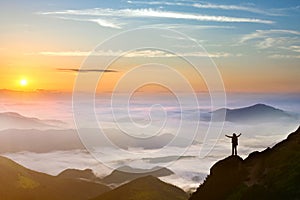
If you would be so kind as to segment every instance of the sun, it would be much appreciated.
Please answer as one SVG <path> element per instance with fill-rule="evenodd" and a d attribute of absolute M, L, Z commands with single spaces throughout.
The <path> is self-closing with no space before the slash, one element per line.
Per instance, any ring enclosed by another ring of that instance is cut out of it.
<path fill-rule="evenodd" d="M 20 82 L 19 82 L 22 87 L 25 87 L 28 83 L 27 79 L 21 79 Z"/>

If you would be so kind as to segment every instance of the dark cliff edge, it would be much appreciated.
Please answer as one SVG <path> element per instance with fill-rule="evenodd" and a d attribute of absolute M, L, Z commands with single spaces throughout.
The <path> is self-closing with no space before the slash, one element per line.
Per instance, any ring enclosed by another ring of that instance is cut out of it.
<path fill-rule="evenodd" d="M 256 199 L 300 199 L 300 126 L 295 132 L 291 133 L 288 137 L 271 148 L 268 148 L 261 152 L 253 152 L 244 160 L 238 156 L 231 156 L 217 162 L 211 169 L 209 174 L 203 184 L 200 185 L 196 192 L 191 195 L 190 200 L 200 200 L 207 199 L 211 200 L 218 199 L 226 199 L 230 200 L 241 199 L 245 200 Z"/>

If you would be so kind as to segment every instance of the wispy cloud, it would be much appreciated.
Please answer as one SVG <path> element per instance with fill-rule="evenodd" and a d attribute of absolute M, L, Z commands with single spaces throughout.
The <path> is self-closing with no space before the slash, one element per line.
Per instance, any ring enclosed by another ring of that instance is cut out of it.
<path fill-rule="evenodd" d="M 270 58 L 279 59 L 294 59 L 297 58 L 295 59 L 300 59 L 300 55 L 294 55 L 280 54 L 275 54 L 267 56 Z"/>
<path fill-rule="evenodd" d="M 179 57 L 177 56 L 184 57 L 214 57 L 212 58 L 227 57 L 231 55 L 228 53 L 220 52 L 216 53 L 198 52 L 194 52 L 178 53 L 174 53 L 166 52 L 158 50 L 142 50 L 140 51 L 133 51 L 129 53 L 124 55 L 126 57 L 132 57 L 159 58 L 164 58 Z"/>
<path fill-rule="evenodd" d="M 213 25 L 198 25 L 192 24 L 194 25 L 186 24 L 170 24 L 167 23 L 163 24 L 154 24 L 143 26 L 146 27 L 160 28 L 177 29 L 190 29 L 192 28 L 193 30 L 198 29 L 232 29 L 236 28 L 235 26 L 231 26 Z"/>
<path fill-rule="evenodd" d="M 137 57 L 152 58 L 162 58 L 179 57 L 177 56 L 186 57 L 209 57 L 214 58 L 227 57 L 232 56 L 232 54 L 224 52 L 206 53 L 208 52 L 198 52 L 172 53 L 159 50 L 150 49 L 148 50 L 139 50 L 127 52 L 120 51 L 107 50 L 109 51 L 97 51 L 93 52 L 81 51 L 74 51 L 52 52 L 41 52 L 35 53 L 39 55 L 50 56 L 84 56 L 82 57 L 91 56 L 117 56 L 129 58 Z M 29 54 L 32 55 L 33 53 Z"/>
<path fill-rule="evenodd" d="M 175 57 L 176 55 L 171 53 L 159 50 L 141 50 L 139 51 L 134 51 L 130 52 L 127 54 L 125 54 L 125 57 L 147 57 L 151 58 L 158 57 Z"/>
<path fill-rule="evenodd" d="M 170 6 L 184 6 L 197 8 L 204 9 L 208 9 L 227 10 L 243 11 L 260 14 L 272 16 L 280 16 L 284 15 L 279 11 L 281 10 L 270 10 L 262 9 L 252 6 L 237 5 L 221 4 L 216 4 L 203 2 L 199 3 L 176 2 L 159 1 L 127 1 L 127 3 L 132 4 L 138 4 L 151 5 Z"/>
<path fill-rule="evenodd" d="M 298 58 L 300 57 L 299 52 L 300 54 L 300 31 L 284 29 L 273 29 L 269 30 L 257 30 L 254 32 L 250 34 L 244 35 L 240 40 L 240 44 L 246 44 L 248 45 L 252 43 L 256 47 L 261 50 L 265 50 L 270 49 L 269 53 L 270 53 L 269 57 L 272 58 Z"/>
<path fill-rule="evenodd" d="M 101 72 L 110 73 L 119 72 L 116 70 L 111 70 L 95 69 L 84 69 L 68 68 L 57 68 L 56 70 L 64 72 L 80 72 L 84 73 L 91 72 Z"/>
<path fill-rule="evenodd" d="M 293 11 L 291 12 L 296 11 L 297 13 L 300 9 L 300 5 L 295 6 L 282 8 L 274 8 L 270 10 L 281 13 L 287 13 Z"/>
<path fill-rule="evenodd" d="M 159 50 L 139 50 L 137 51 L 133 51 L 123 55 L 125 56 L 123 57 L 136 57 L 155 58 L 164 58 L 179 57 L 177 56 L 184 57 L 209 57 L 214 58 L 227 57 L 231 56 L 231 54 L 223 52 L 209 53 L 202 51 L 204 52 L 191 52 L 179 53 L 175 53 L 167 52 Z"/>
<path fill-rule="evenodd" d="M 269 35 L 276 34 L 285 34 L 296 35 L 300 35 L 300 32 L 295 30 L 276 29 L 273 29 L 269 30 L 257 30 L 254 32 L 250 34 L 245 35 L 241 38 L 240 42 L 245 42 L 251 40 L 262 38 L 265 38 L 269 36 Z"/>
<path fill-rule="evenodd" d="M 226 16 L 206 15 L 202 15 L 191 13 L 179 12 L 150 9 L 121 9 L 119 10 L 111 9 L 95 8 L 93 9 L 71 10 L 67 10 L 48 12 L 41 12 L 38 14 L 49 15 L 71 15 L 84 16 L 103 17 L 136 18 L 157 18 L 180 19 L 190 20 L 203 21 L 226 22 L 247 23 L 257 23 L 270 24 L 274 23 L 273 21 L 254 18 L 248 18 L 232 17 Z"/>
<path fill-rule="evenodd" d="M 267 37 L 262 39 L 258 41 L 257 40 L 256 46 L 260 49 L 266 49 L 270 48 L 275 47 L 282 49 L 290 50 L 294 51 L 294 49 L 292 49 L 291 50 L 290 45 L 297 44 L 299 44 L 300 41 L 299 38 L 291 37 L 286 37 L 288 36 L 283 37 L 275 36 L 270 36 L 272 37 Z"/>
<path fill-rule="evenodd" d="M 209 57 L 214 58 L 227 57 L 232 56 L 232 54 L 224 52 L 220 52 L 210 53 L 202 51 L 200 53 L 199 51 L 195 52 L 174 53 L 162 51 L 160 50 L 138 50 L 140 51 L 136 51 L 128 52 L 130 53 L 123 55 L 126 57 L 148 57 L 152 58 L 157 57 L 162 58 L 179 57 L 177 56 L 184 57 Z"/>
<path fill-rule="evenodd" d="M 127 1 L 127 3 L 132 4 L 137 4 L 152 5 L 163 5 L 178 6 L 184 6 L 189 5 L 189 4 L 182 2 L 175 2 L 159 1 Z"/>
<path fill-rule="evenodd" d="M 182 54 L 182 56 L 189 56 L 193 57 L 191 56 L 200 57 L 204 57 L 217 58 L 228 57 L 235 56 L 230 53 L 225 52 L 221 52 L 210 53 L 202 52 L 192 52 L 190 53 Z"/>
<path fill-rule="evenodd" d="M 228 5 L 220 4 L 202 3 L 197 3 L 192 5 L 197 8 L 212 9 L 230 10 L 243 11 L 245 11 L 260 14 L 274 16 L 282 16 L 283 14 L 277 12 L 277 13 L 260 9 L 258 8 L 246 6 L 236 5 Z"/>
<path fill-rule="evenodd" d="M 300 53 L 300 46 L 294 45 L 293 46 L 289 46 L 287 49 L 292 51 Z"/>
<path fill-rule="evenodd" d="M 88 21 L 94 22 L 103 27 L 107 27 L 112 28 L 119 29 L 123 28 L 121 26 L 115 23 L 102 19 L 91 19 Z"/>
<path fill-rule="evenodd" d="M 121 29 L 123 24 L 117 23 L 111 20 L 103 19 L 96 19 L 86 18 L 82 18 L 70 16 L 57 16 L 57 18 L 67 20 L 78 21 L 87 22 L 91 22 L 96 23 L 101 26 L 107 28 Z"/>
<path fill-rule="evenodd" d="M 178 53 L 174 53 L 157 50 L 140 50 L 138 51 L 133 51 L 129 53 L 124 55 L 126 57 L 148 57 L 153 58 L 157 57 L 160 58 L 164 58 L 179 57 L 177 56 L 184 57 L 206 57 L 217 58 L 233 56 L 229 53 L 223 52 L 207 53 L 209 52 L 199 51 L 192 52 Z"/>

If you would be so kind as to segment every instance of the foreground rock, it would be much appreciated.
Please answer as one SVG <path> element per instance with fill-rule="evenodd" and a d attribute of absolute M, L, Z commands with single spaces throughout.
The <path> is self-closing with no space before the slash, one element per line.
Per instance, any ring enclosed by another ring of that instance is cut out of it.
<path fill-rule="evenodd" d="M 254 199 L 300 199 L 300 126 L 298 130 L 290 134 L 287 139 L 279 143 L 273 147 L 260 152 L 255 152 L 251 154 L 244 160 L 237 156 L 231 156 L 216 163 L 210 170 L 210 174 L 204 182 L 190 198 L 190 200 L 198 200 L 207 199 L 211 200 L 218 199 L 243 199 L 247 200 Z"/>

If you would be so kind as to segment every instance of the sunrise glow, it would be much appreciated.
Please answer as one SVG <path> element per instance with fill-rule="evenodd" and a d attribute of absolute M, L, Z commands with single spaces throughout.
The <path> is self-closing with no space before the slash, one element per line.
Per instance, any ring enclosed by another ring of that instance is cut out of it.
<path fill-rule="evenodd" d="M 24 87 L 27 86 L 28 82 L 27 79 L 21 79 L 19 83 L 20 85 L 20 86 Z"/>

